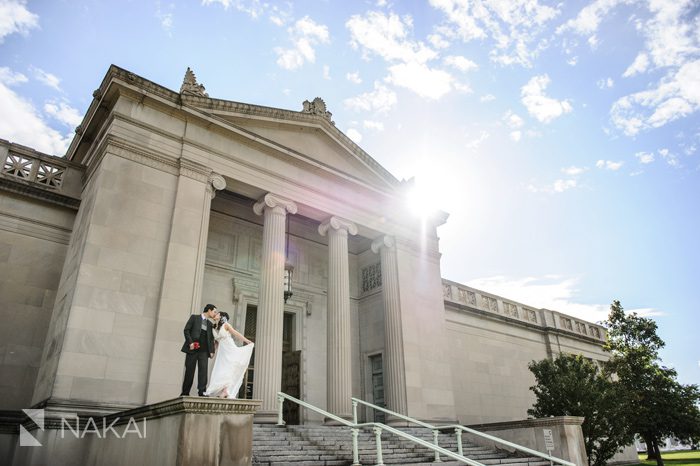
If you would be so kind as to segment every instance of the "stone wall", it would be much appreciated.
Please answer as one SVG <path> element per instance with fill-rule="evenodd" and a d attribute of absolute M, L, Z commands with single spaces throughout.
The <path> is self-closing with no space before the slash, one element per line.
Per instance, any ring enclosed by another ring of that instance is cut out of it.
<path fill-rule="evenodd" d="M 63 266 L 79 201 L 82 169 L 64 159 L 39 153 L 28 148 L 0 140 L 0 255 L 0 319 L 3 323 L 0 330 L 0 410 L 27 408 L 31 406 L 33 389 L 35 385 Z"/>

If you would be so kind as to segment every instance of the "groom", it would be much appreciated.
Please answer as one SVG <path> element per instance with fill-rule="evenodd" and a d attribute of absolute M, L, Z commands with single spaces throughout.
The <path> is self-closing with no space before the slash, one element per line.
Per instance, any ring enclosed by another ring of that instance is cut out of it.
<path fill-rule="evenodd" d="M 215 349 L 213 331 L 213 327 L 210 319 L 214 319 L 218 313 L 217 307 L 212 304 L 207 304 L 201 314 L 195 314 L 191 315 L 184 329 L 185 342 L 181 350 L 182 352 L 186 353 L 185 366 L 185 374 L 183 383 L 181 396 L 189 396 L 194 377 L 195 367 L 197 365 L 198 377 L 198 395 L 203 397 L 207 386 L 208 364 L 208 359 L 213 358 Z"/>

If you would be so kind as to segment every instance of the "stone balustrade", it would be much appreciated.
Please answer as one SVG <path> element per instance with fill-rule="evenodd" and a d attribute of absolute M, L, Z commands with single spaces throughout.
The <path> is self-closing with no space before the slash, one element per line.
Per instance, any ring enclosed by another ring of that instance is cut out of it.
<path fill-rule="evenodd" d="M 451 303 L 495 314 L 507 319 L 522 322 L 541 327 L 551 327 L 604 342 L 606 338 L 605 327 L 552 310 L 536 308 L 464 285 L 443 279 L 443 296 L 446 303 Z"/>

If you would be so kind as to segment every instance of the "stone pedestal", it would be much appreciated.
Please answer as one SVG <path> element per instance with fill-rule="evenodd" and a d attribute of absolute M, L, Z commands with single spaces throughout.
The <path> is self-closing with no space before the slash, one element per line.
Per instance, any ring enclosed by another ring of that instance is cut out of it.
<path fill-rule="evenodd" d="M 28 421 L 23 425 L 41 446 L 27 447 L 17 444 L 11 464 L 18 466 L 56 464 L 88 464 L 96 466 L 130 466 L 136 464 L 164 464 L 180 466 L 246 466 L 252 464 L 253 415 L 261 402 L 257 400 L 233 400 L 193 397 L 182 397 L 108 415 L 72 415 L 65 412 L 58 414 L 46 409 L 43 429 Z"/>

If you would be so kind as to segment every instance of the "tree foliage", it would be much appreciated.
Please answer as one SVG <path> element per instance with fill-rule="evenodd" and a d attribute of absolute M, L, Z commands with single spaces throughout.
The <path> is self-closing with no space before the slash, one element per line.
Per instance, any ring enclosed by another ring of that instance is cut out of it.
<path fill-rule="evenodd" d="M 605 365 L 605 373 L 614 376 L 626 395 L 624 399 L 629 415 L 629 431 L 640 435 L 646 441 L 649 458 L 656 459 L 658 466 L 664 465 L 658 450 L 659 441 L 667 437 L 672 437 L 689 442 L 697 441 L 700 436 L 700 411 L 698 407 L 700 392 L 696 385 L 682 385 L 677 380 L 677 374 L 675 370 L 660 365 L 658 351 L 664 347 L 664 342 L 657 334 L 657 325 L 653 320 L 639 316 L 635 313 L 625 314 L 619 301 L 613 301 L 608 320 L 608 338 L 605 349 L 611 353 L 611 358 Z"/>
<path fill-rule="evenodd" d="M 597 365 L 579 355 L 560 354 L 555 360 L 546 359 L 530 363 L 529 367 L 536 379 L 536 385 L 530 387 L 536 397 L 536 401 L 532 408 L 528 410 L 528 414 L 537 417 L 562 416 L 578 416 L 584 418 L 582 429 L 589 466 L 603 466 L 623 446 L 630 443 L 633 439 L 626 427 L 625 410 L 620 408 L 618 401 L 621 396 L 616 385 L 602 374 Z"/>

